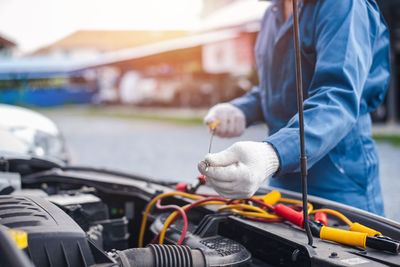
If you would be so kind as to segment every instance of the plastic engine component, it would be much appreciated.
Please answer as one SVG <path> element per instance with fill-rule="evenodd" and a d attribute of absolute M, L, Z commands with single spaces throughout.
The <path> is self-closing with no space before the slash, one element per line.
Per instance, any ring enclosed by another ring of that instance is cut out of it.
<path fill-rule="evenodd" d="M 128 223 L 128 219 L 125 217 L 110 219 L 107 205 L 98 197 L 92 194 L 80 193 L 78 192 L 74 194 L 63 194 L 48 196 L 46 199 L 55 204 L 70 216 L 84 231 L 89 231 L 90 228 L 93 235 L 94 226 L 101 225 L 102 229 L 100 232 L 102 241 L 100 242 L 92 239 L 98 246 L 104 250 L 109 250 L 114 249 L 121 250 L 129 248 L 128 242 L 129 238 Z"/>
<path fill-rule="evenodd" d="M 233 240 L 217 234 L 217 228 L 216 224 L 218 224 L 226 218 L 226 216 L 220 216 L 205 216 L 199 224 L 194 232 L 187 234 L 183 244 L 188 246 L 193 249 L 200 249 L 203 253 L 206 259 L 207 266 L 248 266 L 251 260 L 251 253 L 241 244 Z M 170 243 L 176 243 L 180 238 L 182 226 L 180 219 L 170 226 L 166 233 L 165 240 Z M 153 233 L 158 233 L 162 228 L 165 220 L 168 214 L 162 214 L 154 221 L 151 227 Z"/>
<path fill-rule="evenodd" d="M 10 229 L 17 229 L 25 231 L 28 235 L 28 246 L 25 250 L 35 265 L 43 267 L 52 266 L 89 266 L 95 263 L 94 259 L 84 232 L 67 214 L 53 204 L 42 198 L 30 196 L 0 196 L 0 224 Z"/>
<path fill-rule="evenodd" d="M 129 248 L 128 240 L 130 235 L 128 229 L 128 221 L 126 217 L 111 219 L 100 221 L 96 221 L 91 224 L 94 226 L 101 225 L 103 229 L 102 233 L 103 243 L 104 250 L 109 250 L 116 249 L 120 250 Z"/>
<path fill-rule="evenodd" d="M 166 245 L 150 245 L 145 248 L 135 248 L 117 252 L 121 266 L 126 267 L 168 267 L 172 266 L 193 267 L 207 267 L 203 253 L 197 249 L 192 249 L 188 246 Z"/>
<path fill-rule="evenodd" d="M 108 209 L 107 207 L 98 197 L 91 194 L 85 194 L 77 193 L 72 195 L 64 194 L 52 195 L 47 197 L 46 199 L 59 207 L 71 217 L 72 217 L 77 224 L 85 231 L 89 230 L 89 228 L 92 222 L 100 220 L 105 220 L 109 218 Z"/>

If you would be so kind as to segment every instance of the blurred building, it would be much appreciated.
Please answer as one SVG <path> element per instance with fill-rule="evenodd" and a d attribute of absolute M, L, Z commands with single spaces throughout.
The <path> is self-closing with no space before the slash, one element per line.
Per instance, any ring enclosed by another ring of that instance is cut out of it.
<path fill-rule="evenodd" d="M 252 84 L 257 82 L 253 49 L 261 17 L 269 3 L 254 0 L 228 1 L 215 0 L 206 2 L 201 26 L 196 32 L 168 31 L 157 32 L 147 31 L 79 31 L 33 53 L 23 62 L 12 62 L 15 71 L 8 72 L 6 65 L 3 69 L 3 78 L 8 80 L 0 83 L 7 92 L 7 102 L 14 101 L 24 102 L 27 98 L 18 98 L 21 94 L 9 89 L 16 86 L 19 92 L 48 93 L 56 91 L 47 86 L 38 88 L 37 85 L 52 84 L 52 80 L 57 76 L 64 77 L 62 89 L 70 92 L 70 80 L 79 81 L 81 85 L 88 83 L 90 88 L 95 84 L 91 101 L 97 103 L 122 103 L 140 105 L 209 106 L 221 101 L 226 101 L 244 93 L 251 88 Z M 62 65 L 65 72 L 52 72 L 51 76 L 46 76 L 50 62 L 43 63 L 49 59 Z M 36 83 L 39 76 L 47 82 Z M 35 67 L 34 69 L 25 68 L 28 66 Z M 60 100 L 55 103 L 64 103 Z M 14 96 L 10 101 L 12 92 Z M 35 87 L 29 86 L 35 83 Z"/>
<path fill-rule="evenodd" d="M 15 54 L 17 47 L 16 43 L 15 43 L 12 41 L 1 35 L 0 36 L 0 57 L 11 57 Z"/>
<path fill-rule="evenodd" d="M 261 19 L 265 10 L 270 3 L 253 0 L 243 0 L 241 1 L 206 1 L 200 28 L 188 36 L 132 48 L 125 49 L 107 54 L 91 66 L 96 68 L 113 67 L 120 73 L 121 80 L 116 87 L 116 99 L 123 103 L 152 105 L 197 106 L 209 106 L 219 102 L 229 100 L 242 94 L 251 89 L 252 85 L 258 82 L 255 72 L 255 60 L 253 50 Z"/>
<path fill-rule="evenodd" d="M 150 31 L 128 30 L 82 30 L 71 34 L 56 42 L 45 47 L 39 49 L 31 54 L 35 56 L 48 56 L 60 58 L 95 58 L 105 53 L 149 44 L 176 38 L 187 36 L 189 32 L 183 31 Z"/>
<path fill-rule="evenodd" d="M 53 58 L 43 57 L 31 57 L 27 58 L 4 58 L 0 60 L 0 103 L 28 106 L 39 106 L 43 107 L 68 104 L 85 103 L 91 103 L 96 91 L 96 86 L 95 79 L 88 77 L 85 72 L 81 71 L 76 68 L 80 63 L 74 60 L 57 60 Z"/>
<path fill-rule="evenodd" d="M 127 48 L 142 46 L 152 43 L 187 36 L 188 32 L 182 31 L 78 31 L 48 46 L 42 48 L 23 58 L 11 58 L 0 60 L 0 103 L 40 106 L 51 106 L 67 104 L 102 102 L 118 102 L 119 94 L 117 86 L 120 80 L 120 70 L 112 66 L 104 66 L 95 69 L 92 62 L 107 54 Z M 12 42 L 4 41 L 7 46 L 11 46 Z M 9 55 L 10 49 L 5 49 Z"/>
<path fill-rule="evenodd" d="M 232 29 L 193 34 L 187 37 L 119 51 L 111 53 L 94 63 L 91 67 L 100 71 L 104 68 L 114 67 L 120 74 L 121 82 L 117 85 L 120 103 L 148 105 L 201 106 L 214 104 L 219 101 L 228 99 L 244 93 L 244 89 L 238 87 L 237 79 L 251 74 L 253 70 L 253 45 L 255 33 L 245 33 Z M 250 86 L 247 81 L 246 88 Z M 133 97 L 125 97 L 129 95 Z"/>

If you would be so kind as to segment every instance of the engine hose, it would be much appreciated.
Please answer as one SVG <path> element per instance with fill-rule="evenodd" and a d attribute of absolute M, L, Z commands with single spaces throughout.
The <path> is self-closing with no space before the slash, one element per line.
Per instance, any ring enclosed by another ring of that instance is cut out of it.
<path fill-rule="evenodd" d="M 117 252 L 119 264 L 123 267 L 168 267 L 172 266 L 177 267 L 207 267 L 205 257 L 200 249 L 191 249 L 190 247 L 182 245 L 179 246 L 175 245 L 150 245 L 145 248 L 135 248 Z"/>

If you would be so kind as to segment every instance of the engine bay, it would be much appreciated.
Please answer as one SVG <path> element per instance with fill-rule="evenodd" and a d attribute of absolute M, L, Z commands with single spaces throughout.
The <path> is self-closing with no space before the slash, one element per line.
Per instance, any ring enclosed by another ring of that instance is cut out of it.
<path fill-rule="evenodd" d="M 21 262 L 35 266 L 254 266 L 348 266 L 354 262 L 363 266 L 400 266 L 400 262 L 397 253 L 368 248 L 353 247 L 315 238 L 314 246 L 308 246 L 305 233 L 301 228 L 281 219 L 251 220 L 242 214 L 236 214 L 230 210 L 221 210 L 219 205 L 201 205 L 201 201 L 218 202 L 218 198 L 209 187 L 203 185 L 194 197 L 176 191 L 176 183 L 159 182 L 148 178 L 106 170 L 76 167 L 42 166 L 43 162 L 37 163 L 33 172 L 31 162 L 29 168 L 20 160 L 17 162 L 10 161 L 10 172 L 20 176 L 21 189 L 0 195 L 0 240 L 1 266 L 24 266 Z M 384 235 L 396 239 L 400 239 L 400 225 L 392 221 L 342 205 L 316 198 L 310 197 L 310 201 L 316 210 L 333 208 L 353 220 L 378 230 Z M 8 243 L 4 239 L 11 230 L 20 231 L 26 234 L 27 244 L 22 249 Z M 170 220 L 174 209 L 162 207 L 174 206 L 184 207 L 191 206 L 186 212 L 187 222 L 181 218 Z M 326 225 L 345 229 L 345 222 L 328 213 Z M 285 199 L 300 200 L 300 194 L 281 191 L 281 202 Z M 265 189 L 257 193 L 261 196 L 267 196 L 274 189 Z M 168 219 L 171 225 L 164 229 Z"/>

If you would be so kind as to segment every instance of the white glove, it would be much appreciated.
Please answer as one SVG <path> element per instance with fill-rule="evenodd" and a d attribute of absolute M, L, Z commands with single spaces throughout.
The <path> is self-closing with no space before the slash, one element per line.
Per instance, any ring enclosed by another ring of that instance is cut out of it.
<path fill-rule="evenodd" d="M 204 123 L 207 125 L 215 122 L 220 119 L 220 123 L 215 130 L 215 135 L 222 137 L 237 137 L 243 134 L 245 130 L 246 124 L 246 120 L 245 115 L 243 111 L 231 104 L 227 103 L 222 103 L 216 105 L 210 109 L 204 119 Z"/>
<path fill-rule="evenodd" d="M 251 197 L 257 190 L 265 179 L 276 172 L 279 167 L 279 160 L 274 148 L 270 144 L 263 142 L 256 142 L 247 141 L 243 142 L 237 142 L 227 149 L 221 152 L 213 154 L 208 154 L 203 161 L 198 164 L 199 171 L 204 174 L 207 181 L 222 197 L 232 199 L 245 199 Z"/>

